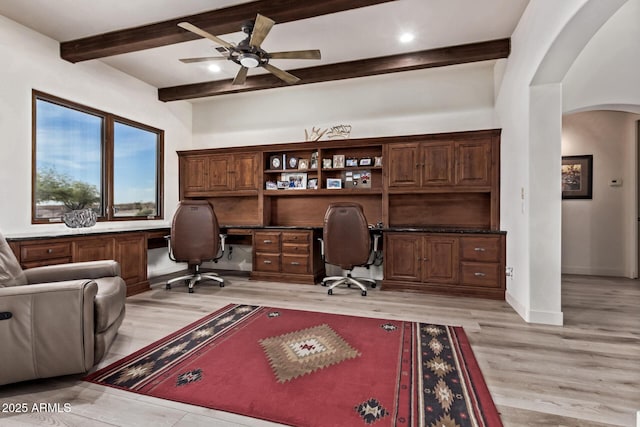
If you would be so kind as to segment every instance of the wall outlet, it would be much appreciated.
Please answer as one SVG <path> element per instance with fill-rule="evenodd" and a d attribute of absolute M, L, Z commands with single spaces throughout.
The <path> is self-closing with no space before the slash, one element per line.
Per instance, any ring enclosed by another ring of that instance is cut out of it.
<path fill-rule="evenodd" d="M 513 267 L 506 267 L 505 272 L 506 276 L 512 279 L 513 279 L 514 274 L 514 270 Z"/>

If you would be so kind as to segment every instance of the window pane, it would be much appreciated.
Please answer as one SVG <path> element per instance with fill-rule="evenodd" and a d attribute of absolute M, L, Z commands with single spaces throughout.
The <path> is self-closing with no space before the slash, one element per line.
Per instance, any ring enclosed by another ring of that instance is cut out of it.
<path fill-rule="evenodd" d="M 121 123 L 115 121 L 114 128 L 114 213 L 115 217 L 134 216 L 157 216 L 157 198 L 158 190 L 157 178 L 158 134 L 147 130 Z"/>
<path fill-rule="evenodd" d="M 102 166 L 101 149 L 103 129 L 103 118 L 98 116 L 43 100 L 36 99 L 36 141 L 35 154 L 36 158 L 35 197 L 35 214 L 37 219 L 60 218 L 63 213 L 74 209 L 93 208 L 101 217 L 103 203 L 101 178 L 102 174 Z"/>

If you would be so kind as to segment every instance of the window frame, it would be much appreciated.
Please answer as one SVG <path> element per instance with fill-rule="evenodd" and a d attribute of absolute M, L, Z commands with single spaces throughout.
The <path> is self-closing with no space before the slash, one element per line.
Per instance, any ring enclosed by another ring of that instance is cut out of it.
<path fill-rule="evenodd" d="M 160 129 L 114 114 L 106 112 L 33 89 L 32 94 L 32 133 L 31 192 L 31 224 L 48 224 L 61 222 L 61 218 L 36 218 L 37 148 L 37 101 L 40 100 L 102 118 L 101 145 L 101 183 L 100 187 L 102 198 L 102 209 L 105 215 L 98 215 L 98 222 L 138 221 L 145 220 L 163 220 L 164 192 L 164 130 Z M 114 146 L 115 126 L 116 122 L 150 132 L 155 133 L 157 137 L 156 166 L 156 214 L 152 216 L 114 216 Z"/>

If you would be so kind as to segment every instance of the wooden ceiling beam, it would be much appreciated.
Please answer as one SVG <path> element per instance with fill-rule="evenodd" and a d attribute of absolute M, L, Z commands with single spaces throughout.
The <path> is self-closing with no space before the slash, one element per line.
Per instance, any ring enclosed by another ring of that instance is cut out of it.
<path fill-rule="evenodd" d="M 179 22 L 187 21 L 215 35 L 222 35 L 240 31 L 242 24 L 255 17 L 257 13 L 267 16 L 279 23 L 284 23 L 378 4 L 397 0 L 334 0 L 312 1 L 288 0 L 258 0 L 229 7 L 142 26 L 101 34 L 60 43 L 60 54 L 62 58 L 73 63 L 153 48 L 198 39 L 198 36 L 177 26 Z"/>
<path fill-rule="evenodd" d="M 361 77 L 459 64 L 504 58 L 508 58 L 510 51 L 510 38 L 495 40 L 394 55 L 292 70 L 287 70 L 301 79 L 296 85 L 306 84 Z M 271 74 L 262 74 L 247 78 L 245 85 L 233 87 L 231 79 L 168 87 L 158 89 L 158 98 L 162 101 L 169 101 L 184 100 L 235 93 L 252 91 L 289 86 Z"/>

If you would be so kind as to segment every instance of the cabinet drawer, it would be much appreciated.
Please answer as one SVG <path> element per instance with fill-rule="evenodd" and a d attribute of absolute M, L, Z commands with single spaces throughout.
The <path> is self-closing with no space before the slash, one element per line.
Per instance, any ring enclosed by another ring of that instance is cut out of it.
<path fill-rule="evenodd" d="M 501 254 L 501 238 L 496 236 L 497 237 L 463 237 L 461 240 L 461 256 L 463 260 L 490 262 L 499 262 Z"/>
<path fill-rule="evenodd" d="M 284 273 L 305 274 L 309 273 L 309 261 L 307 256 L 289 255 L 282 255 L 282 272 Z"/>
<path fill-rule="evenodd" d="M 304 232 L 282 232 L 282 242 L 291 243 L 309 243 L 310 233 Z"/>
<path fill-rule="evenodd" d="M 57 242 L 55 243 L 46 243 L 34 245 L 22 246 L 21 249 L 21 260 L 24 264 L 28 262 L 71 257 L 71 246 L 70 242 Z"/>
<path fill-rule="evenodd" d="M 255 264 L 252 268 L 257 271 L 278 272 L 280 271 L 280 254 L 274 254 L 256 253 L 255 260 Z"/>
<path fill-rule="evenodd" d="M 282 242 L 282 253 L 284 254 L 301 255 L 305 255 L 309 254 L 309 244 L 286 243 Z"/>
<path fill-rule="evenodd" d="M 491 288 L 498 288 L 501 286 L 501 282 L 499 278 L 500 270 L 500 264 L 496 263 L 487 263 L 461 262 L 461 285 L 468 285 Z"/>
<path fill-rule="evenodd" d="M 273 252 L 277 253 L 280 252 L 280 242 L 281 236 L 279 232 L 255 232 L 254 237 L 254 250 L 257 252 Z"/>

